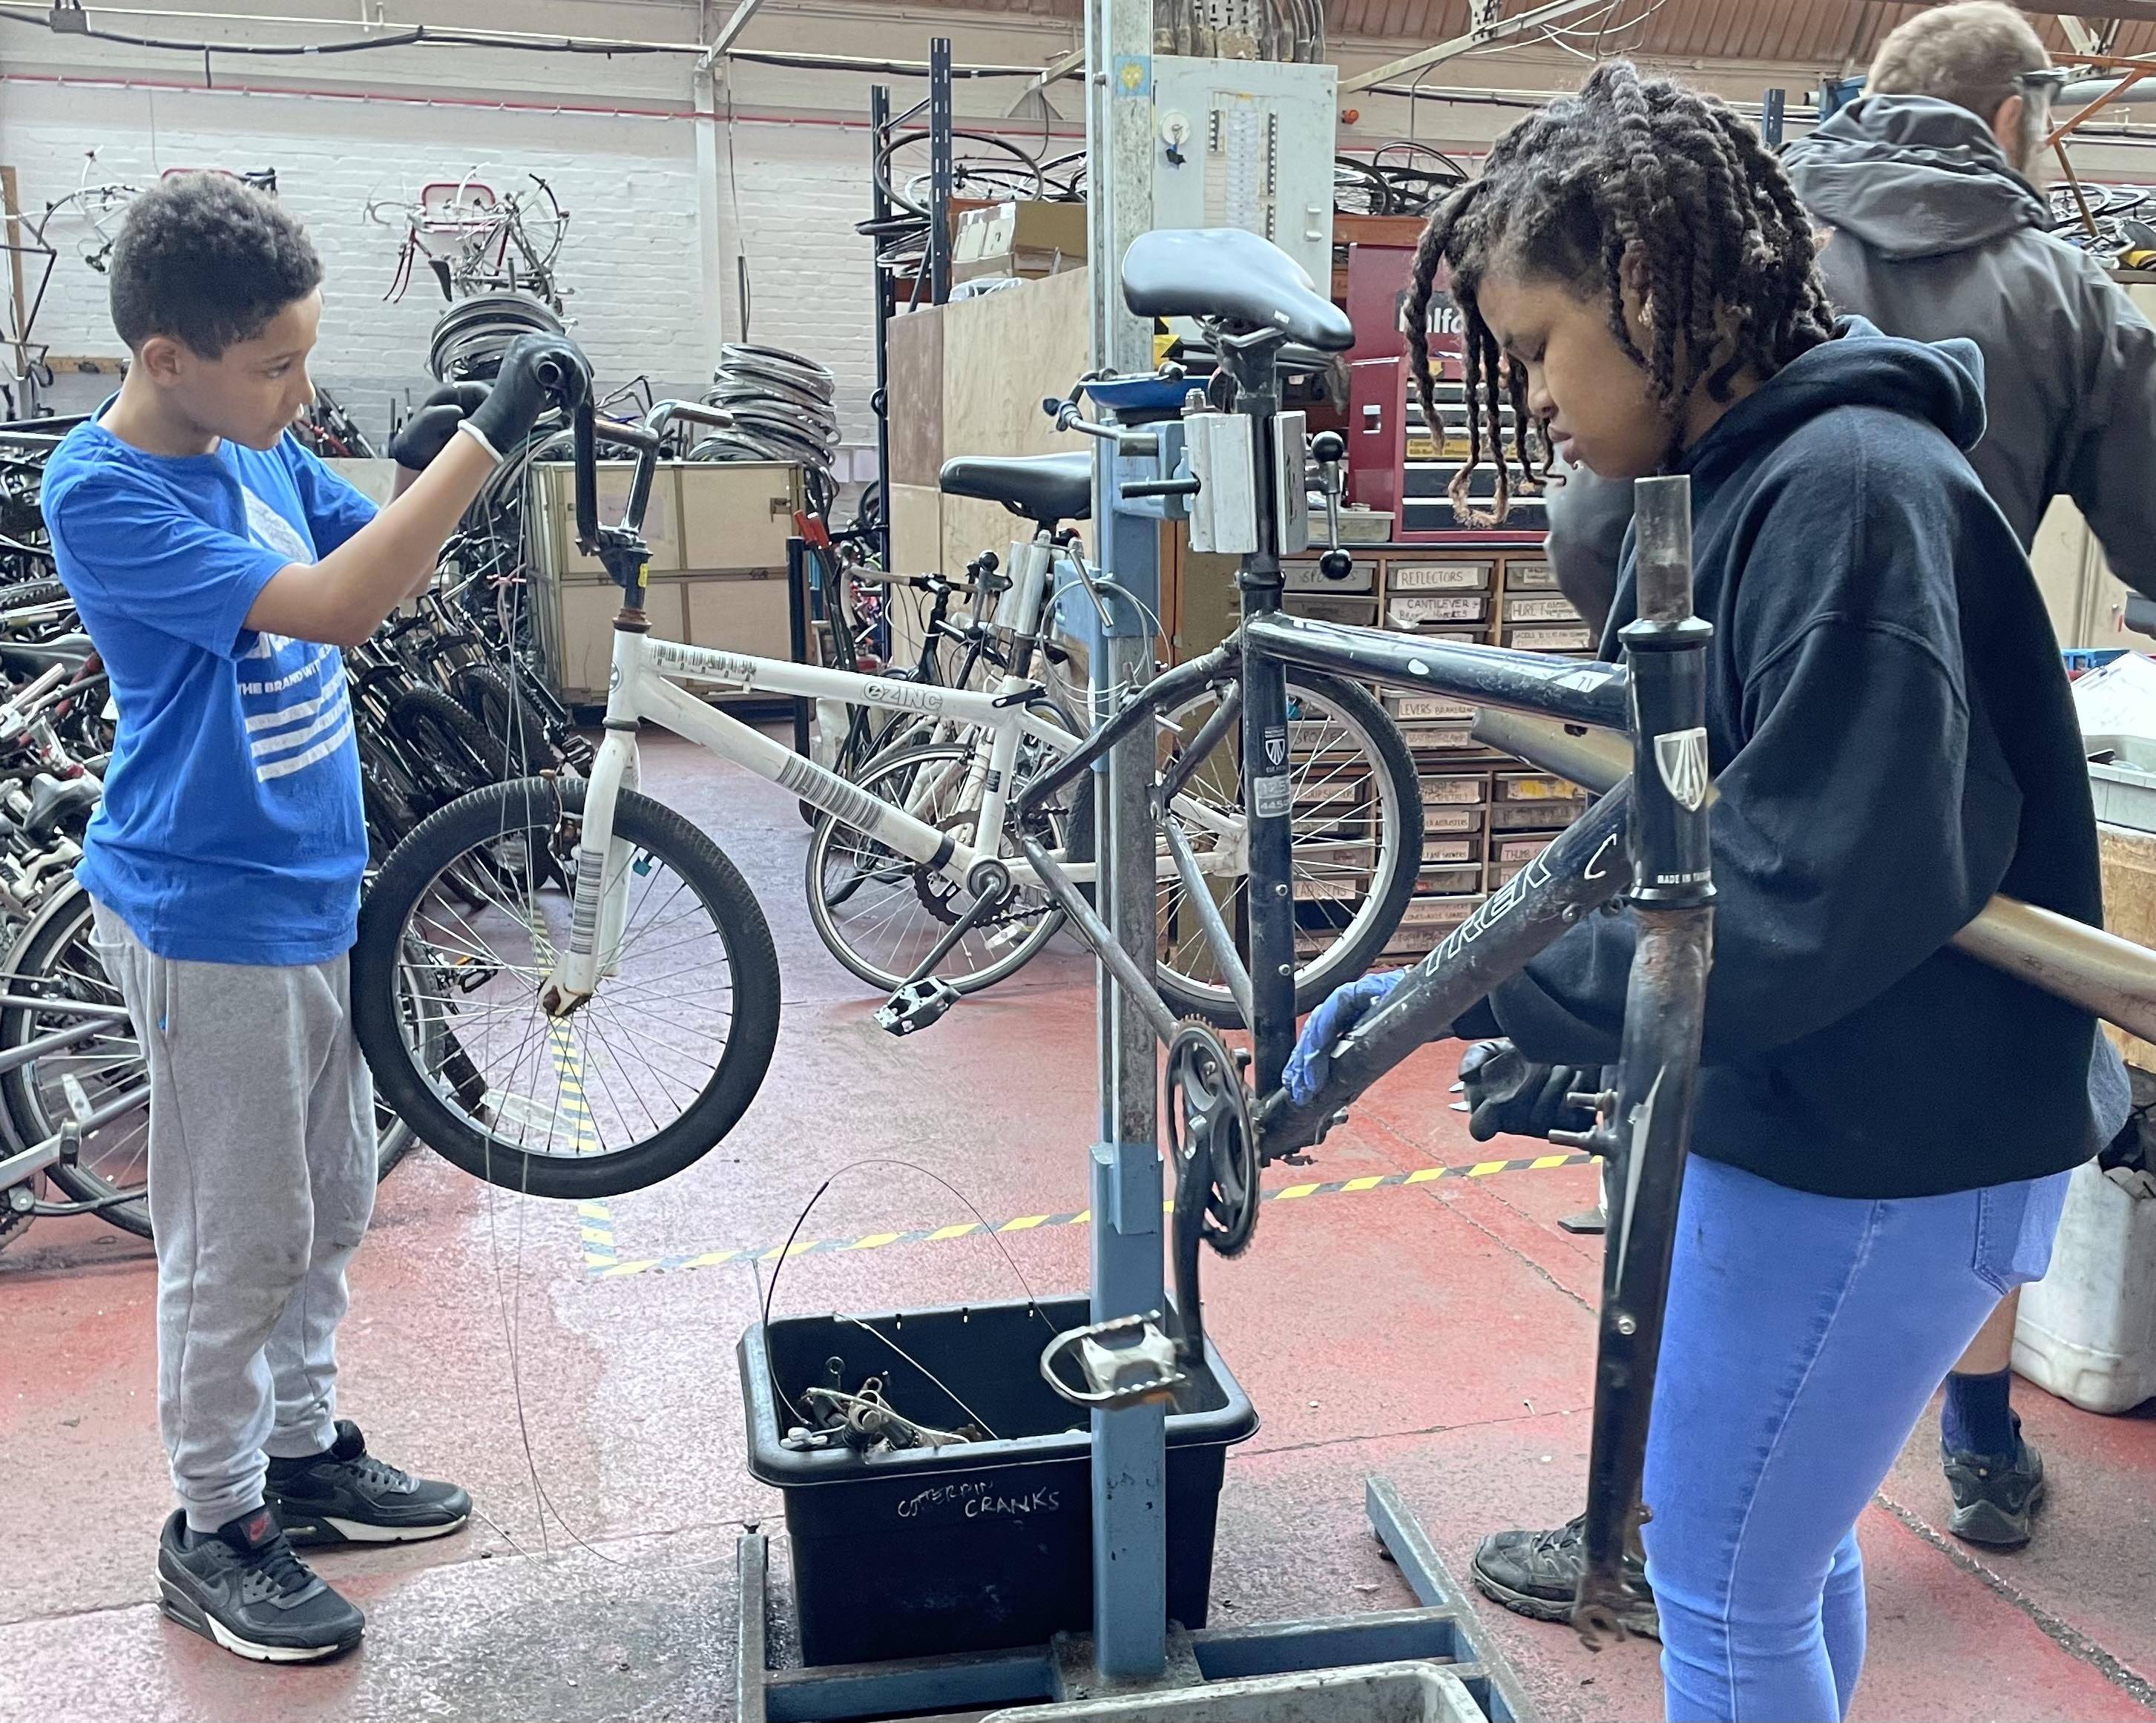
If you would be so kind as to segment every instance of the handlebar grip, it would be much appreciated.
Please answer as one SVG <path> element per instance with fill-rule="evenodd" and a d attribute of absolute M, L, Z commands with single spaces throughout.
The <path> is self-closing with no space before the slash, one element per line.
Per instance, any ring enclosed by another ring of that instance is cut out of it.
<path fill-rule="evenodd" d="M 588 396 L 578 402 L 572 415 L 572 440 L 574 469 L 574 502 L 579 548 L 588 556 L 596 551 L 599 531 L 596 478 L 597 445 L 594 408 Z"/>
<path fill-rule="evenodd" d="M 1194 477 L 1158 480 L 1140 480 L 1126 483 L 1119 487 L 1119 495 L 1126 500 L 1159 497 L 1186 496 L 1197 495 L 1201 488 L 1200 481 Z"/>

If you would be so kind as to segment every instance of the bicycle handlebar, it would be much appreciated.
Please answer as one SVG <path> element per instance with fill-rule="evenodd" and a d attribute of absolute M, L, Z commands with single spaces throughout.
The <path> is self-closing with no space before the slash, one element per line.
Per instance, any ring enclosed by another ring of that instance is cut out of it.
<path fill-rule="evenodd" d="M 701 403 L 668 399 L 654 404 L 639 423 L 599 418 L 588 396 L 577 403 L 572 418 L 576 522 L 580 547 L 588 555 L 595 551 L 600 535 L 597 491 L 598 444 L 603 441 L 635 451 L 636 465 L 624 514 L 613 526 L 623 532 L 639 534 L 648 505 L 665 430 L 677 418 L 726 429 L 735 423 L 732 415 Z"/>

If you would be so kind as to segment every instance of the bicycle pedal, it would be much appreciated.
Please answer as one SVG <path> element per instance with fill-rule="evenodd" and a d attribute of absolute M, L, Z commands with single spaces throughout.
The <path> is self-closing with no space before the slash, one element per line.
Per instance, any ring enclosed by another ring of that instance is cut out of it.
<path fill-rule="evenodd" d="M 887 1033 L 901 1037 L 934 1025 L 963 997 L 956 987 L 932 977 L 898 988 L 875 1013 L 875 1022 Z"/>

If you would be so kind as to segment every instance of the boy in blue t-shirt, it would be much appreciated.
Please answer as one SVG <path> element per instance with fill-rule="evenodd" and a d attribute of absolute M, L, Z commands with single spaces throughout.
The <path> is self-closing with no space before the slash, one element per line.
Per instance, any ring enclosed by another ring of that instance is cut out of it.
<path fill-rule="evenodd" d="M 372 1213 L 376 1153 L 372 1088 L 352 1029 L 347 969 L 367 848 L 341 647 L 363 642 L 396 605 L 428 585 L 442 545 L 506 450 L 525 439 L 547 400 L 536 377 L 542 361 L 581 377 L 583 359 L 562 341 L 526 336 L 509 349 L 495 384 L 422 409 L 393 441 L 398 494 L 380 512 L 287 433 L 313 397 L 306 366 L 321 320 L 321 263 L 301 228 L 270 198 L 220 173 L 169 177 L 135 201 L 110 262 L 112 318 L 134 357 L 119 394 L 66 438 L 47 467 L 42 499 L 59 572 L 110 674 L 119 734 L 77 874 L 95 900 L 96 945 L 132 1015 L 151 1077 L 149 1197 L 157 1248 L 160 1424 L 181 1506 L 162 1529 L 157 1571 L 165 1612 L 232 1651 L 261 1661 L 313 1661 L 356 1644 L 364 1618 L 295 1556 L 291 1546 L 399 1541 L 456 1531 L 472 1510 L 463 1489 L 411 1475 L 369 1454 L 357 1425 L 335 1417 L 335 1331 L 346 1305 L 346 1268 Z"/>

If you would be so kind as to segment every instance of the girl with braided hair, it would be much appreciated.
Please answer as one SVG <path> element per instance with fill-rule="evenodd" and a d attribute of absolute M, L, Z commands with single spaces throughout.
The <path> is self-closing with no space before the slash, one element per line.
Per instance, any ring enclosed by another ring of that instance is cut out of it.
<path fill-rule="evenodd" d="M 1781 168 L 1740 119 L 1714 99 L 1614 63 L 1516 126 L 1429 223 L 1406 315 L 1412 364 L 1431 418 L 1427 315 L 1441 271 L 1460 315 L 1473 464 L 1496 468 L 1494 507 L 1472 510 L 1464 473 L 1454 492 L 1461 518 L 1487 524 L 1542 478 L 1550 449 L 1610 479 L 1681 471 L 1693 486 L 1696 610 L 1714 625 L 1707 700 L 1717 919 L 1701 1075 L 1644 1483 L 1645 1571 L 1635 1625 L 1660 1630 L 1671 1718 L 1839 1720 L 1862 1664 L 1866 1617 L 1856 1523 L 1949 1368 L 2005 1291 L 2044 1272 L 2071 1167 L 2093 1156 L 2125 1120 L 2123 1077 L 2090 1015 L 1954 952 L 1948 941 L 1998 891 L 2100 925 L 2096 833 L 2077 727 L 2053 638 L 2020 544 L 1962 454 L 1984 431 L 1979 357 L 1969 342 L 1905 342 L 1828 311 L 1808 228 Z M 1589 916 L 1453 1028 L 1458 1037 L 1508 1036 L 1530 1062 L 1594 1066 L 1616 1060 L 1634 937 L 1629 917 Z M 1290 1069 L 1290 1089 L 1323 1075 L 1325 1052 L 1383 985 L 1368 977 L 1313 1013 Z M 1517 1565 L 1565 1571 L 1563 1534 L 1541 1534 Z M 1604 655 L 1635 613 L 1631 567 L 1620 579 Z M 1561 1614 L 1570 1587 L 1507 1602 Z"/>

